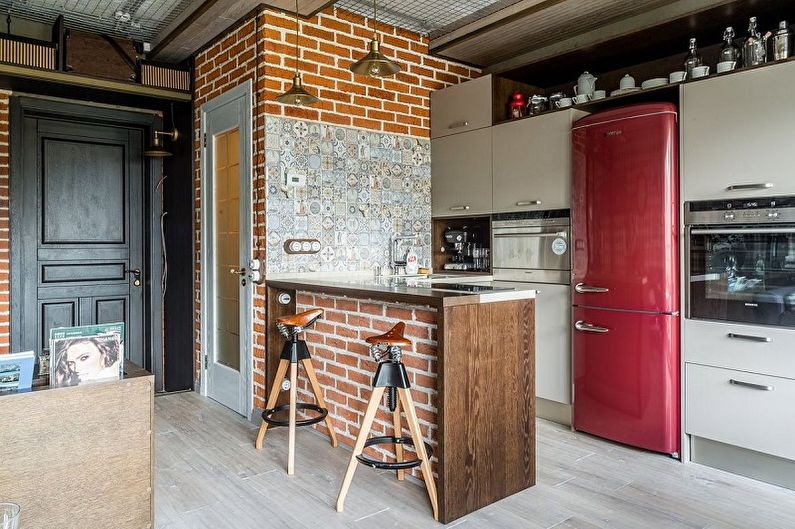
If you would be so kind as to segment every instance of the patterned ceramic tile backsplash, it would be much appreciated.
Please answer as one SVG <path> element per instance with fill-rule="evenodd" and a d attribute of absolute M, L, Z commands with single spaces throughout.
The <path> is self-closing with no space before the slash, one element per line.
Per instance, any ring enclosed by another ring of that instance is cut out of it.
<path fill-rule="evenodd" d="M 422 244 L 416 247 L 421 262 L 429 261 L 431 237 L 431 201 L 430 140 L 271 116 L 266 119 L 267 221 L 268 238 L 267 273 L 370 270 L 376 264 L 386 268 L 388 264 L 390 236 L 395 233 L 417 233 Z M 288 255 L 284 249 L 284 241 L 291 238 L 318 239 L 321 243 L 321 253 L 309 255 Z M 286 182 L 297 180 L 299 184 L 287 186 Z"/>

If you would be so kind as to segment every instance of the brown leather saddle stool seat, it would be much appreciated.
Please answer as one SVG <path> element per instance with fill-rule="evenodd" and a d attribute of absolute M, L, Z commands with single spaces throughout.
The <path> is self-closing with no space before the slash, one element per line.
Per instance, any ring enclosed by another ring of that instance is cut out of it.
<path fill-rule="evenodd" d="M 297 328 L 305 328 L 312 325 L 313 323 L 323 315 L 323 309 L 315 308 L 292 315 L 282 317 L 277 319 L 277 323 L 287 326 Z"/>
<path fill-rule="evenodd" d="M 367 344 L 376 345 L 381 345 L 403 347 L 410 347 L 412 343 L 411 341 L 404 337 L 405 327 L 405 323 L 399 322 L 391 329 L 385 333 L 380 335 L 367 337 L 365 340 Z"/>

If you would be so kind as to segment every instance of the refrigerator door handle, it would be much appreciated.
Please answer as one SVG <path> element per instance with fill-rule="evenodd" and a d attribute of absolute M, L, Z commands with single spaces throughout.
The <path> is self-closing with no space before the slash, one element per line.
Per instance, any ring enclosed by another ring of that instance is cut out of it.
<path fill-rule="evenodd" d="M 575 329 L 582 332 L 587 332 L 603 334 L 609 332 L 609 329 L 602 327 L 597 326 L 584 322 L 580 320 L 575 323 Z"/>
<path fill-rule="evenodd" d="M 575 284 L 575 291 L 578 293 L 605 293 L 609 292 L 609 288 L 586 285 L 582 283 Z"/>

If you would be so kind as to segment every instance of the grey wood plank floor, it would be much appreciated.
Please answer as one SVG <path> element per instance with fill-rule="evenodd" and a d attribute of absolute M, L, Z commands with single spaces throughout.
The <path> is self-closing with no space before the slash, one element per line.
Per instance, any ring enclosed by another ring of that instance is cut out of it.
<path fill-rule="evenodd" d="M 344 514 L 334 510 L 339 485 L 351 452 L 342 448 L 332 449 L 326 439 L 304 428 L 297 433 L 296 475 L 286 475 L 287 429 L 269 429 L 263 451 L 253 449 L 257 426 L 212 401 L 190 392 L 155 398 L 156 527 L 160 529 L 367 528 L 399 527 L 408 529 L 442 527 L 433 521 L 425 490 L 415 482 L 398 482 L 392 473 L 359 466 L 348 496 Z M 584 529 L 601 528 L 739 528 L 795 528 L 795 492 L 698 465 L 683 465 L 666 457 L 611 443 L 538 419 L 537 457 L 538 463 L 537 485 L 452 523 L 446 527 L 475 528 Z"/>

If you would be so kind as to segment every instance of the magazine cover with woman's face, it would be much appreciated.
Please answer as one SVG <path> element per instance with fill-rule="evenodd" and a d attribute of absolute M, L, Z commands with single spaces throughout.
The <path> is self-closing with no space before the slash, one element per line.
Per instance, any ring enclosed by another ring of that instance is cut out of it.
<path fill-rule="evenodd" d="M 123 336 L 123 327 L 119 330 L 119 323 L 111 326 L 94 326 L 54 329 L 51 334 L 50 353 L 50 385 L 69 386 L 93 381 L 109 379 L 118 379 L 122 373 L 124 356 L 122 344 Z"/>

